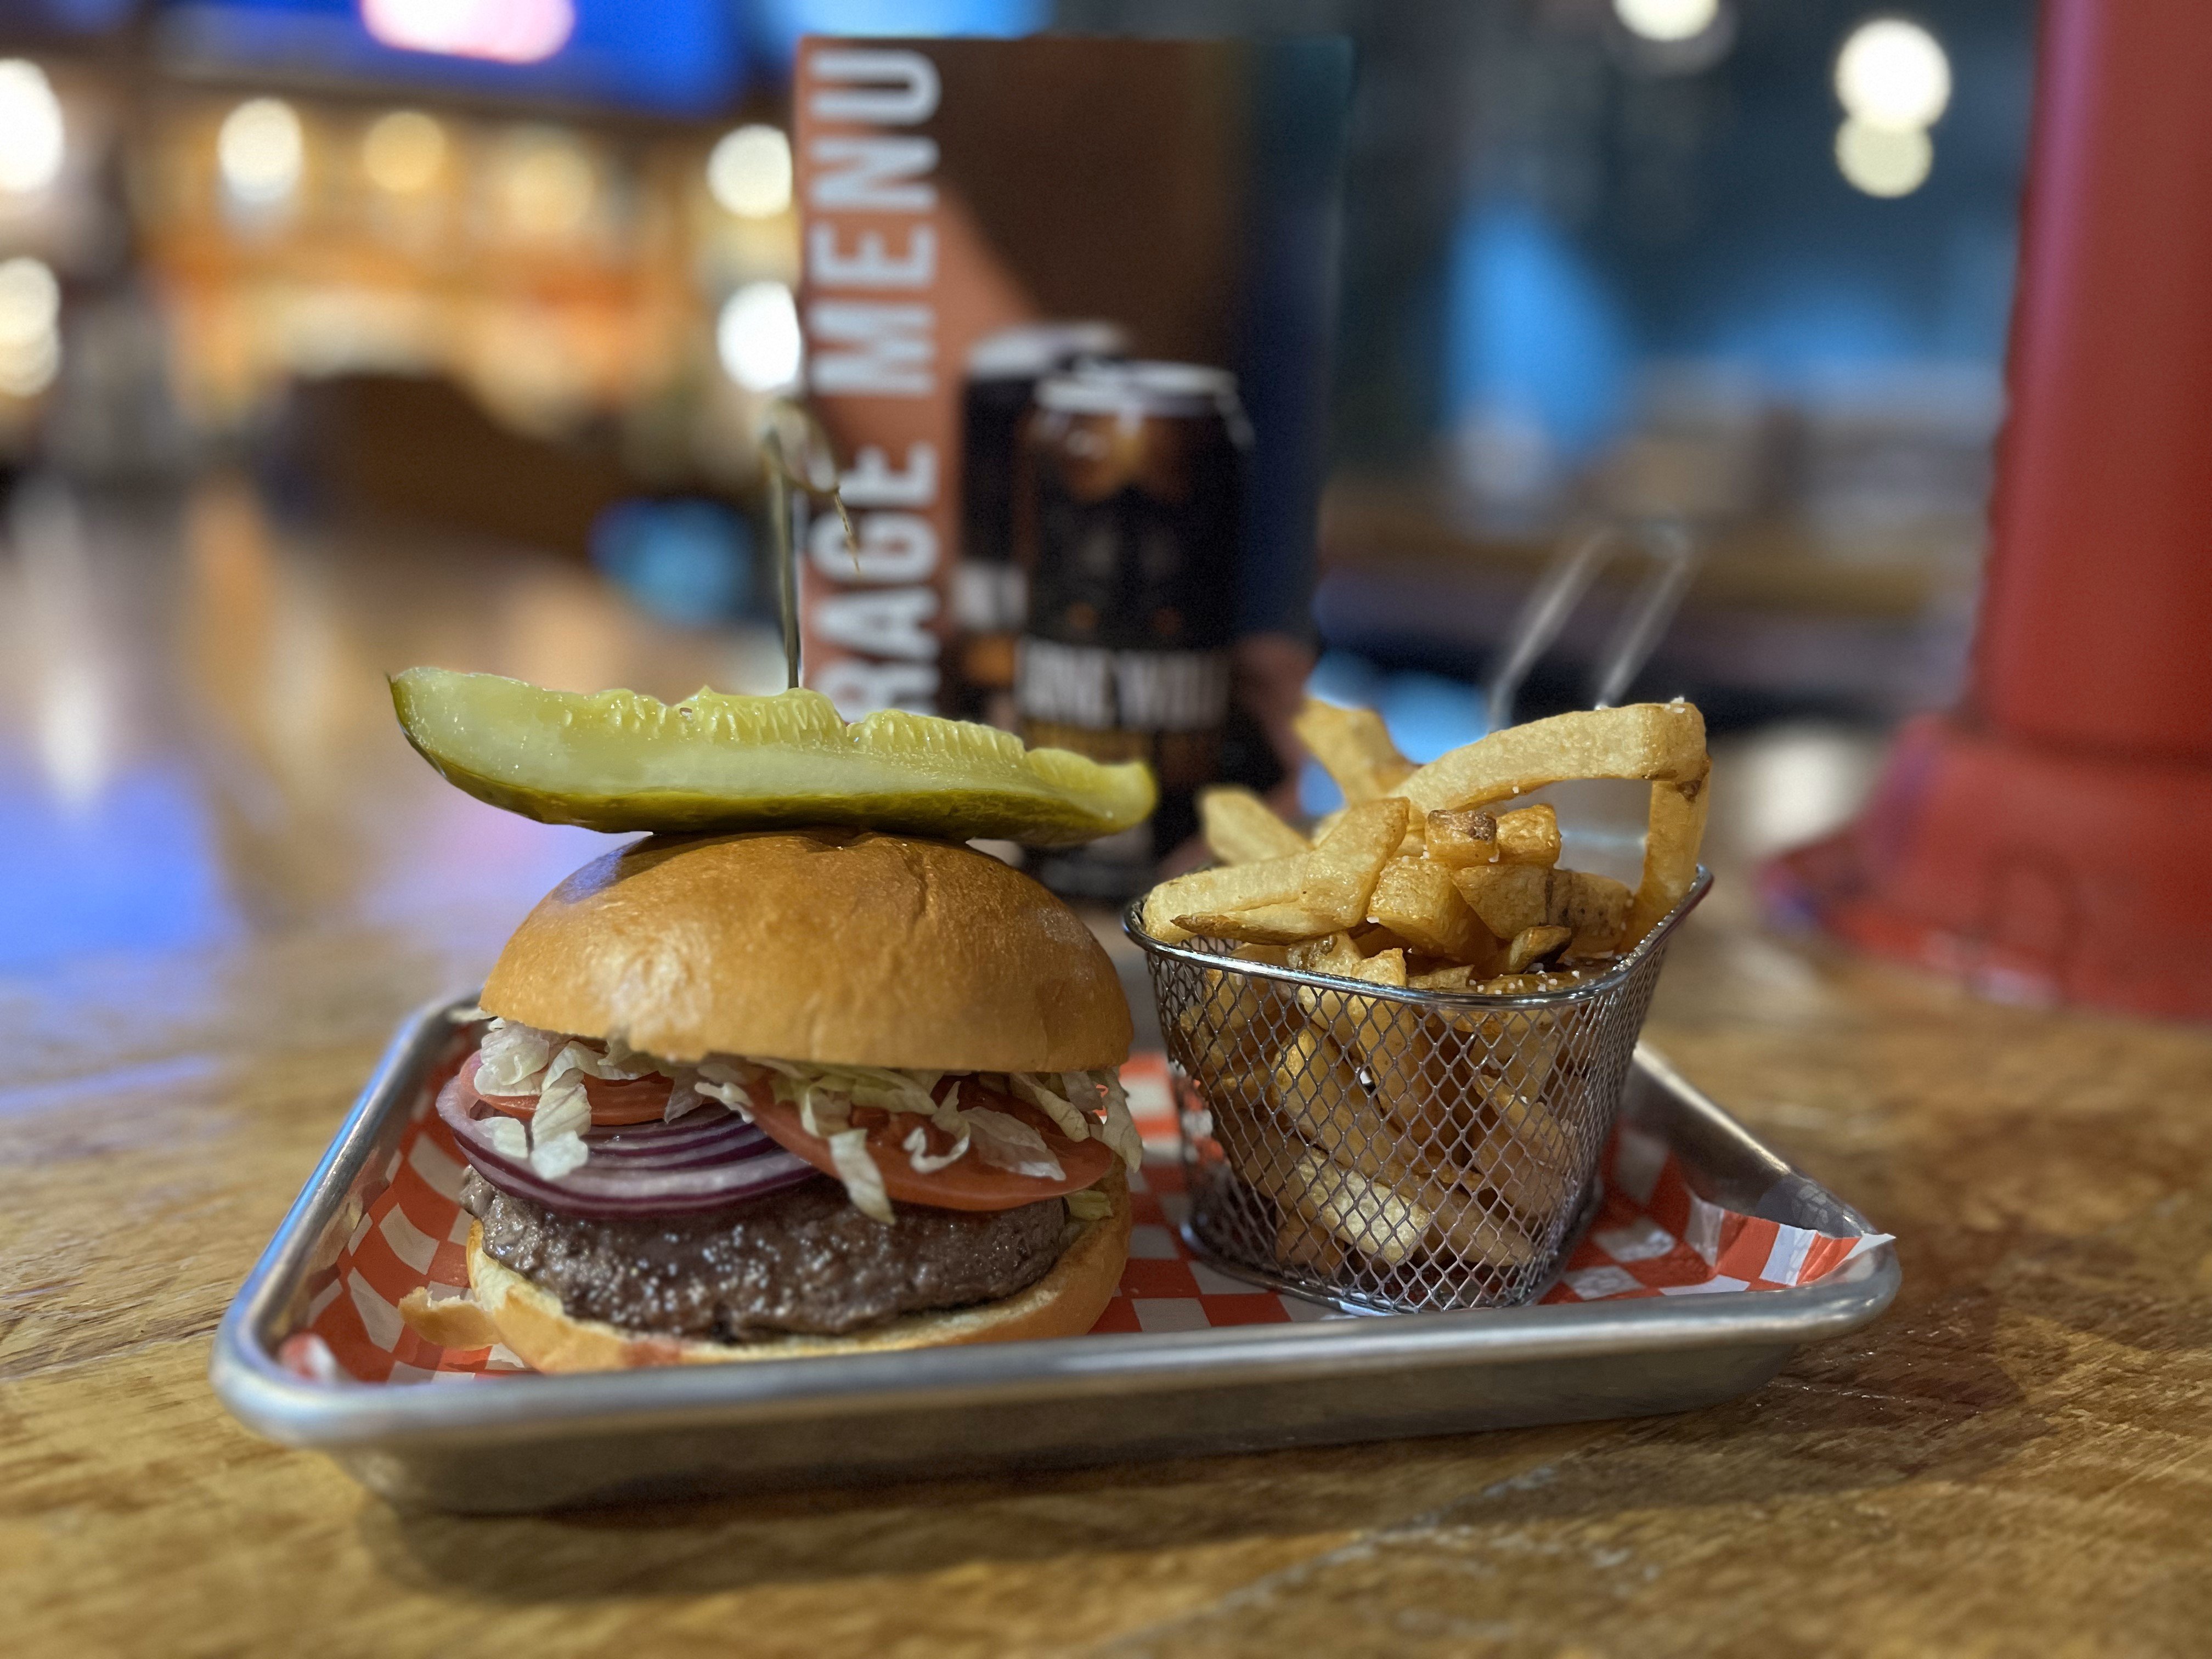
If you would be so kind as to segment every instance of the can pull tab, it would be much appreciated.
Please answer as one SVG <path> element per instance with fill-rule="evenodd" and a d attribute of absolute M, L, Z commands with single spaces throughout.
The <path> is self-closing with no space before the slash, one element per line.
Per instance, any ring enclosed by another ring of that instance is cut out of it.
<path fill-rule="evenodd" d="M 1613 707 L 1651 655 L 1672 620 L 1702 559 L 1702 551 L 1688 529 L 1677 520 L 1607 520 L 1576 528 L 1564 538 L 1516 617 L 1498 666 L 1484 687 L 1487 729 L 1494 732 L 1514 724 L 1514 702 L 1529 670 L 1556 640 L 1605 564 L 1625 554 L 1642 554 L 1651 568 L 1594 662 L 1585 700 L 1595 709 Z"/>
<path fill-rule="evenodd" d="M 759 440 L 769 495 L 771 538 L 776 558 L 776 592 L 787 672 L 787 689 L 797 689 L 800 684 L 800 631 L 797 561 L 791 497 L 794 489 L 817 501 L 827 499 L 835 507 L 843 529 L 847 550 L 859 574 L 858 544 L 851 517 L 839 488 L 840 473 L 830 436 L 817 416 L 801 403 L 779 397 L 769 403 Z"/>

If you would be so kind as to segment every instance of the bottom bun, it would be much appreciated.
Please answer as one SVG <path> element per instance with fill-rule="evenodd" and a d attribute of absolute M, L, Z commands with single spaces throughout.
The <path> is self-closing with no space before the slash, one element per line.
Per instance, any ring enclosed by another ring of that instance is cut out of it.
<path fill-rule="evenodd" d="M 972 1307 L 906 1314 L 880 1326 L 841 1336 L 781 1335 L 739 1345 L 627 1330 L 606 1322 L 569 1316 L 555 1295 L 484 1254 L 481 1224 L 472 1224 L 466 1248 L 472 1299 L 492 1321 L 504 1346 L 539 1372 L 566 1372 L 785 1358 L 1079 1335 L 1091 1329 L 1116 1290 L 1126 1260 L 1133 1216 L 1126 1183 L 1118 1169 L 1097 1188 L 1110 1194 L 1114 1207 L 1109 1217 L 1086 1224 L 1042 1279 L 1012 1297 Z"/>

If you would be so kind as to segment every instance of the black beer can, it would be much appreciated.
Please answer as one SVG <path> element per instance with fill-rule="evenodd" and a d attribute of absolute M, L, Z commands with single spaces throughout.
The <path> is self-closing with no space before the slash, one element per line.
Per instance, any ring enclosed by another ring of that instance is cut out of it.
<path fill-rule="evenodd" d="M 1246 455 L 1251 435 L 1230 372 L 1191 364 L 1136 362 L 1081 366 L 1041 381 L 1024 429 L 1015 529 L 1028 581 L 1028 617 L 1018 651 L 1015 700 L 1026 743 L 1073 750 L 1103 761 L 1146 760 L 1160 781 L 1161 805 L 1146 826 L 1069 853 L 1040 856 L 1036 873 L 1063 892 L 1110 900 L 1131 896 L 1151 884 L 1158 856 L 1195 830 L 1194 792 L 1216 776 L 1230 696 Z"/>
<path fill-rule="evenodd" d="M 1017 645 L 1028 611 L 1024 572 L 1017 561 L 1015 528 L 1018 447 L 1036 387 L 1043 378 L 1082 362 L 1117 357 L 1127 349 L 1127 330 L 1105 319 L 1030 322 L 1000 330 L 977 341 L 969 354 L 963 391 L 962 544 L 954 577 L 953 611 L 957 637 L 948 713 L 1006 726 L 1016 722 L 1012 697 Z"/>

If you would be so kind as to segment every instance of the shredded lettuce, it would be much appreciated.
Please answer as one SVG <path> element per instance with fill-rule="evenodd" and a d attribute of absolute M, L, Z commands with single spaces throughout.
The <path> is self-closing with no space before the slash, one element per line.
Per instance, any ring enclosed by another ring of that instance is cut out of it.
<path fill-rule="evenodd" d="M 672 1077 L 669 1095 L 664 1107 L 663 1121 L 672 1122 L 686 1115 L 703 1104 L 708 1097 L 699 1088 L 696 1073 L 685 1067 Z"/>
<path fill-rule="evenodd" d="M 477 1087 L 483 1093 L 507 1095 L 538 1093 L 545 1069 L 565 1040 L 552 1033 L 495 1018 L 489 1024 L 479 1043 Z"/>
<path fill-rule="evenodd" d="M 496 1152 L 504 1157 L 519 1161 L 526 1159 L 529 1153 L 529 1136 L 525 1125 L 517 1119 L 501 1115 L 495 1115 L 483 1121 L 481 1126 Z"/>
<path fill-rule="evenodd" d="M 963 1120 L 974 1141 L 978 1156 L 987 1164 L 1019 1175 L 1054 1179 L 1063 1179 L 1066 1172 L 1041 1134 L 1032 1127 L 1011 1115 L 982 1108 L 972 1108 L 962 1112 Z"/>
<path fill-rule="evenodd" d="M 895 1218 L 882 1177 L 867 1147 L 867 1131 L 860 1129 L 846 1129 L 827 1137 L 833 1165 L 854 1206 L 872 1218 L 888 1225 Z"/>
<path fill-rule="evenodd" d="M 1143 1140 L 1129 1109 L 1127 1095 L 1117 1069 L 1103 1068 L 1085 1074 L 1099 1087 L 1103 1096 L 1104 1121 L 1100 1136 L 1121 1158 L 1127 1170 L 1133 1174 L 1142 1164 Z"/>
<path fill-rule="evenodd" d="M 917 1123 L 899 1141 L 913 1170 L 928 1175 L 973 1154 L 986 1165 L 1024 1176 L 1062 1180 L 1066 1172 L 1042 1133 L 1011 1113 L 959 1105 L 961 1080 L 957 1078 L 941 1102 L 933 1094 L 947 1073 L 935 1070 L 804 1062 L 716 1054 L 693 1065 L 667 1060 L 633 1048 L 619 1035 L 600 1044 L 493 1018 L 480 1042 L 477 1086 L 484 1093 L 538 1097 L 538 1106 L 528 1123 L 503 1118 L 488 1127 L 495 1147 L 551 1180 L 580 1166 L 590 1157 L 583 1135 L 592 1121 L 585 1079 L 629 1081 L 658 1073 L 671 1080 L 664 1121 L 673 1121 L 713 1101 L 750 1121 L 749 1089 L 766 1079 L 778 1100 L 797 1108 L 803 1128 L 829 1144 L 833 1166 L 854 1206 L 880 1222 L 890 1219 L 890 1204 L 863 1131 L 852 1127 L 853 1110 L 867 1107 L 922 1118 L 950 1139 L 948 1151 L 932 1154 L 927 1130 Z M 1057 1073 L 975 1073 L 973 1079 L 988 1092 L 1013 1095 L 1043 1111 L 1070 1140 L 1101 1139 L 1134 1170 L 1143 1149 L 1115 1069 Z M 1098 1195 L 1076 1194 L 1088 1208 Z"/>
<path fill-rule="evenodd" d="M 550 1136 L 533 1135 L 528 1161 L 533 1171 L 545 1180 L 557 1180 L 588 1161 L 588 1149 L 579 1133 L 570 1132 Z"/>
<path fill-rule="evenodd" d="M 928 1152 L 928 1136 L 927 1128 L 918 1126 L 909 1132 L 901 1144 L 908 1155 L 909 1166 L 921 1174 L 934 1173 L 958 1161 L 969 1150 L 970 1136 L 965 1125 L 947 1152 L 935 1156 Z"/>
<path fill-rule="evenodd" d="M 1039 1076 L 1027 1073 L 1008 1073 L 1007 1079 L 1012 1093 L 1044 1111 L 1070 1139 L 1079 1142 L 1090 1138 L 1092 1125 L 1076 1104 L 1045 1085 Z"/>

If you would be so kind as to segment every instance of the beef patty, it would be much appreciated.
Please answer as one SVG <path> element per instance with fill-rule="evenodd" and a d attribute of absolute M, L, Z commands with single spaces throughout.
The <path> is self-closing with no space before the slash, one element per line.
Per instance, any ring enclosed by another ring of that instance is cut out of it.
<path fill-rule="evenodd" d="M 717 1213 L 627 1220 L 588 1219 L 566 1216 L 498 1190 L 471 1170 L 464 1181 L 463 1202 L 482 1223 L 486 1254 L 560 1297 L 565 1313 L 641 1332 L 739 1342 L 780 1334 L 841 1334 L 912 1311 L 951 1308 L 1000 1299 L 1043 1278 L 1060 1254 L 1066 1206 L 1058 1197 L 1000 1212 L 963 1212 L 902 1204 L 888 1227 L 855 1210 L 837 1182 L 820 1178 Z"/>

